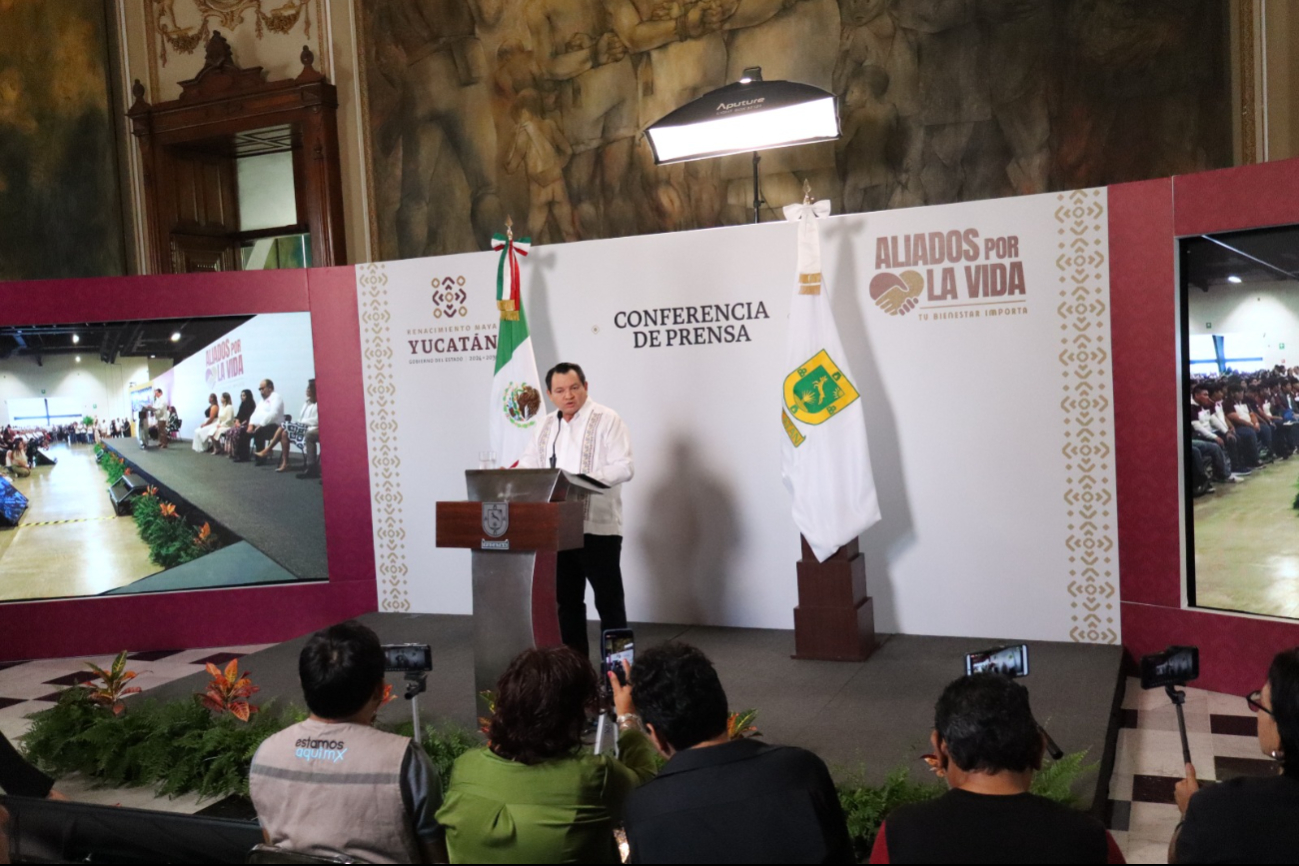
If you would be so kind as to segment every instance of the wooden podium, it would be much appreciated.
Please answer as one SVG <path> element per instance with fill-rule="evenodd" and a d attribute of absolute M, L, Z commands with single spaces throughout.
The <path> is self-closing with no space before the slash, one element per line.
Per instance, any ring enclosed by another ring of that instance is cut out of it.
<path fill-rule="evenodd" d="M 436 503 L 436 546 L 472 549 L 473 641 L 476 692 L 494 690 L 499 677 L 519 651 L 560 644 L 555 589 L 557 552 L 583 547 L 585 495 L 580 481 L 557 469 L 537 470 L 468 470 L 466 474 L 469 501 L 449 501 Z"/>

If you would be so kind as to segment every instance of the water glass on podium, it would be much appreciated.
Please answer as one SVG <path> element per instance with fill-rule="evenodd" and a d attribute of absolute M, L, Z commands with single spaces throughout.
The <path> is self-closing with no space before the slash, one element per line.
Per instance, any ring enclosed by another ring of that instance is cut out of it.
<path fill-rule="evenodd" d="M 497 455 L 495 451 L 479 451 L 479 464 L 478 468 L 482 470 L 493 469 L 497 468 Z"/>

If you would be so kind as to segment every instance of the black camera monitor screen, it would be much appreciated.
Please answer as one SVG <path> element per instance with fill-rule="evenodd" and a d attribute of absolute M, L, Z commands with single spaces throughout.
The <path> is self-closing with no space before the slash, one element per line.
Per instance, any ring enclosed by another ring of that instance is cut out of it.
<path fill-rule="evenodd" d="M 621 662 L 625 661 L 630 665 L 634 660 L 634 638 L 632 629 L 612 629 L 604 632 L 602 638 L 602 649 L 603 671 L 613 670 L 618 677 L 620 682 L 625 684 L 625 673 Z"/>
<path fill-rule="evenodd" d="M 1014 678 L 1025 676 L 1029 673 L 1028 648 L 1025 644 L 990 649 L 966 654 L 966 675 L 980 673 L 995 673 Z"/>
<path fill-rule="evenodd" d="M 392 672 L 426 672 L 432 670 L 431 657 L 431 647 L 426 644 L 397 644 L 383 646 L 386 670 Z"/>
<path fill-rule="evenodd" d="M 1140 671 L 1142 688 L 1148 689 L 1174 685 L 1183 685 L 1198 678 L 1199 674 L 1198 647 L 1190 646 L 1172 646 L 1161 652 L 1147 655 L 1140 660 Z"/>

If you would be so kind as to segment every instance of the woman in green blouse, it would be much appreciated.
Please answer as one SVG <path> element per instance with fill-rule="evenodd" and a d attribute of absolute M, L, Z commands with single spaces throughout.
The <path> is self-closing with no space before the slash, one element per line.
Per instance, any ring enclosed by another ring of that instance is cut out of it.
<path fill-rule="evenodd" d="M 582 748 L 581 738 L 588 712 L 598 701 L 597 677 L 587 658 L 566 647 L 526 650 L 514 660 L 498 682 L 495 711 L 489 730 L 489 746 L 462 754 L 453 767 L 449 789 L 436 819 L 444 827 L 451 863 L 618 863 L 619 857 L 613 834 L 628 792 L 655 774 L 654 749 L 644 734 L 629 691 L 610 674 L 618 720 L 620 761 L 608 754 L 597 756 Z"/>

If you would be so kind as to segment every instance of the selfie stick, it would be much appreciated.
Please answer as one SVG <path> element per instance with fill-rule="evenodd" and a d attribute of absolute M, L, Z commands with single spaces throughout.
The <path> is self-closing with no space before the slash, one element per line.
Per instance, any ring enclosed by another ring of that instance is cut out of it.
<path fill-rule="evenodd" d="M 405 675 L 407 686 L 404 698 L 410 701 L 413 725 L 413 739 L 416 744 L 421 743 L 420 728 L 420 717 L 418 707 L 418 695 L 426 690 L 428 671 L 408 671 Z"/>
<path fill-rule="evenodd" d="M 1186 698 L 1185 692 L 1179 691 L 1173 684 L 1165 685 L 1165 690 L 1176 709 L 1184 763 L 1189 764 L 1193 763 L 1191 757 L 1184 716 L 1183 705 Z"/>

